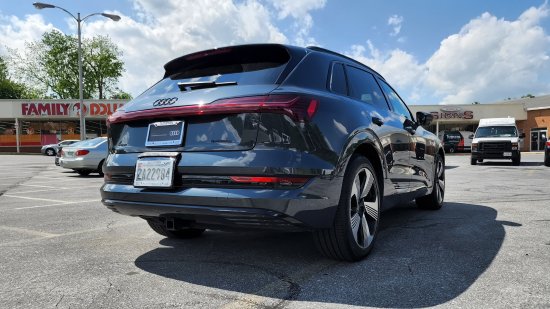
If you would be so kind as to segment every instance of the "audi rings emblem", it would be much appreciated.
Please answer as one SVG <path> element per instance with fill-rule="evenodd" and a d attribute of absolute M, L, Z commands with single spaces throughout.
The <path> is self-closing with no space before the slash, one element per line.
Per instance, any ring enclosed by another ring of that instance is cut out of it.
<path fill-rule="evenodd" d="M 171 97 L 173 98 L 168 98 L 158 99 L 153 102 L 153 107 L 157 107 L 166 106 L 172 105 L 177 102 L 178 98 L 176 97 Z"/>

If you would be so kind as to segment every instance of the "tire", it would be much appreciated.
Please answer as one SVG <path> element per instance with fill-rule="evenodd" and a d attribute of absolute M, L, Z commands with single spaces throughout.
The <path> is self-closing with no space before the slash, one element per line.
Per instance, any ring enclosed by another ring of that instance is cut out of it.
<path fill-rule="evenodd" d="M 483 163 L 483 159 L 478 159 L 477 162 L 479 163 Z"/>
<path fill-rule="evenodd" d="M 153 231 L 159 234 L 168 238 L 185 239 L 196 238 L 200 236 L 204 233 L 205 229 L 201 229 L 189 228 L 178 230 L 168 230 L 165 225 L 161 221 L 153 220 L 146 220 Z"/>
<path fill-rule="evenodd" d="M 519 166 L 521 163 L 521 156 L 519 156 L 517 157 L 512 159 L 512 164 L 515 166 Z"/>
<path fill-rule="evenodd" d="M 545 166 L 550 167 L 550 156 L 545 156 L 544 163 Z"/>
<path fill-rule="evenodd" d="M 447 152 L 451 153 L 455 153 L 455 149 L 456 148 L 452 147 L 448 149 L 450 150 Z"/>
<path fill-rule="evenodd" d="M 104 176 L 103 170 L 102 169 L 104 162 L 104 160 L 103 160 L 99 163 L 97 171 L 99 175 L 100 176 Z"/>
<path fill-rule="evenodd" d="M 382 195 L 380 180 L 369 160 L 362 156 L 353 156 L 346 170 L 343 182 L 340 199 L 334 220 L 333 227 L 329 229 L 314 231 L 314 240 L 317 247 L 322 254 L 332 259 L 350 261 L 357 261 L 366 257 L 373 248 L 377 235 L 380 219 L 380 210 Z"/>
<path fill-rule="evenodd" d="M 49 148 L 45 150 L 45 154 L 48 156 L 55 156 L 56 154 L 55 150 L 53 148 Z"/>
<path fill-rule="evenodd" d="M 88 176 L 91 172 L 92 171 L 86 170 L 76 170 L 77 173 L 81 176 Z"/>
<path fill-rule="evenodd" d="M 436 154 L 435 159 L 435 163 L 434 176 L 433 187 L 432 191 L 429 195 L 422 197 L 416 199 L 416 203 L 418 207 L 422 209 L 433 210 L 437 210 L 441 208 L 443 204 L 445 192 L 445 166 L 444 162 L 440 156 Z M 475 160 L 471 161 L 475 163 Z"/>
<path fill-rule="evenodd" d="M 473 158 L 470 159 L 470 164 L 472 165 L 476 165 L 477 163 L 477 159 Z"/>

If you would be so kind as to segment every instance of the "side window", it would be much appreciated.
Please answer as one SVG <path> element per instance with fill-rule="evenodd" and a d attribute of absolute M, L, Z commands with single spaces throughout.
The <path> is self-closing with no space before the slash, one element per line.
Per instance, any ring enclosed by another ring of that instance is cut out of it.
<path fill-rule="evenodd" d="M 351 66 L 347 66 L 347 70 L 349 83 L 350 87 L 350 96 L 355 99 L 368 103 L 380 108 L 388 109 L 388 106 L 382 92 L 375 79 L 373 75 L 365 71 Z"/>
<path fill-rule="evenodd" d="M 388 84 L 381 80 L 379 80 L 380 84 L 384 91 L 392 107 L 394 112 L 403 116 L 410 120 L 414 120 L 409 110 L 406 105 L 400 98 L 397 94 Z"/>
<path fill-rule="evenodd" d="M 330 90 L 338 94 L 346 95 L 347 97 L 348 93 L 348 92 L 345 74 L 343 65 L 338 63 L 334 63 L 332 67 L 332 72 L 330 79 Z"/>

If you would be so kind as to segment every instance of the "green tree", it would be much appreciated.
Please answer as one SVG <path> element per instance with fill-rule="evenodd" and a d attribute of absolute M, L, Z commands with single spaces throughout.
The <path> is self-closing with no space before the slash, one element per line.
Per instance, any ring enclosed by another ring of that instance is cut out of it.
<path fill-rule="evenodd" d="M 131 94 L 125 92 L 117 88 L 117 91 L 111 95 L 110 99 L 121 99 L 130 100 L 133 98 Z"/>
<path fill-rule="evenodd" d="M 12 99 L 35 98 L 37 97 L 37 93 L 28 88 L 24 85 L 10 80 L 9 75 L 8 68 L 5 60 L 0 56 L 0 99 Z"/>
<path fill-rule="evenodd" d="M 43 93 L 50 93 L 52 97 L 63 99 L 72 99 L 79 98 L 78 65 L 78 43 L 76 38 L 55 30 L 43 34 L 42 40 L 26 44 L 25 50 L 21 54 L 14 50 L 10 50 L 10 59 L 19 78 L 32 85 L 38 85 Z M 121 58 L 122 53 L 115 44 L 111 42 L 109 38 L 104 36 L 99 36 L 83 41 L 82 45 L 83 71 L 83 95 L 85 99 L 96 98 L 103 98 L 116 89 L 116 85 L 124 70 Z"/>
<path fill-rule="evenodd" d="M 527 94 L 523 96 L 520 97 L 523 98 L 535 98 L 535 96 L 531 94 Z"/>

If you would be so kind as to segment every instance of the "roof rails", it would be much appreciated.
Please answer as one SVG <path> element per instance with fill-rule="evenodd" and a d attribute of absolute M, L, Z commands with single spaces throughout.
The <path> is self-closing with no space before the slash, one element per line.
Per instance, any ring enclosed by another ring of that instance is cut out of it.
<path fill-rule="evenodd" d="M 383 79 L 385 80 L 382 75 L 370 67 L 365 64 L 358 61 L 352 58 L 336 52 L 320 47 L 316 46 L 307 46 L 306 48 L 314 51 L 326 53 L 344 58 L 355 63 L 360 65 L 366 67 L 377 74 L 378 75 Z"/>

